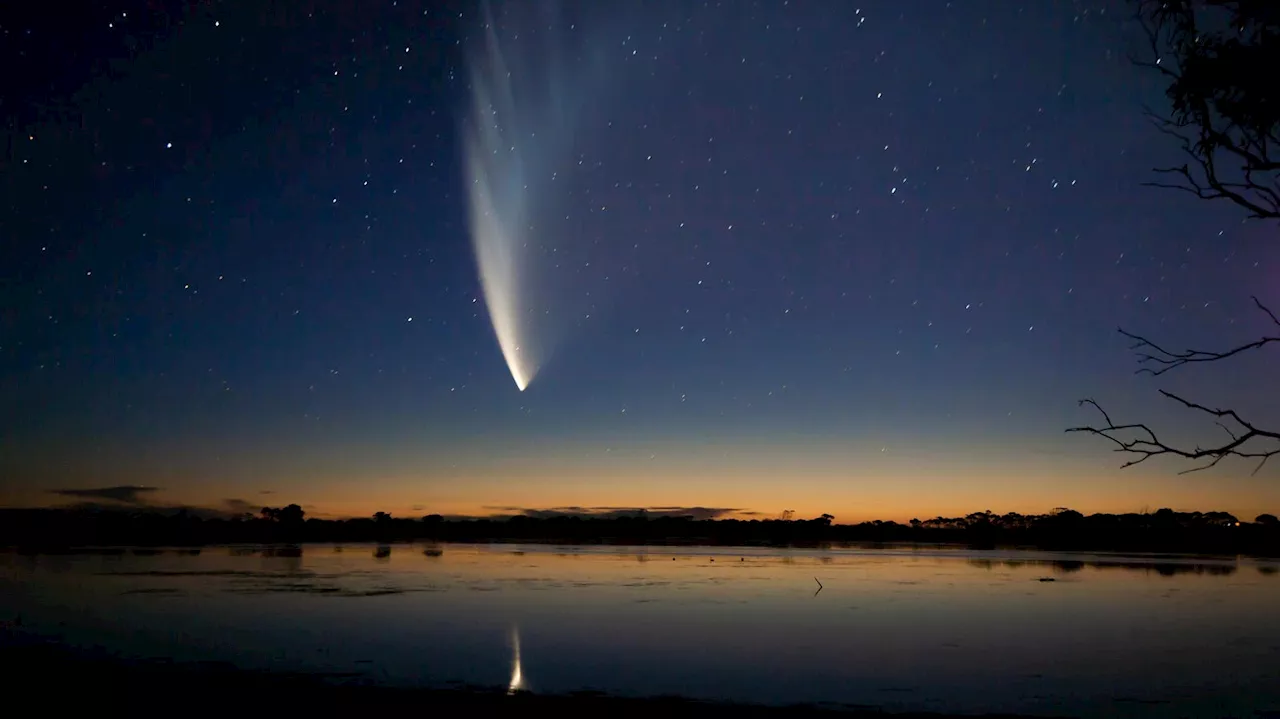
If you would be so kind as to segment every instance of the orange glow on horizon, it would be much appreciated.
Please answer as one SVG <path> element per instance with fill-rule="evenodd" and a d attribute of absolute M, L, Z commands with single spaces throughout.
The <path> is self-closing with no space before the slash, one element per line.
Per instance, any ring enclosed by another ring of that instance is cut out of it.
<path fill-rule="evenodd" d="M 985 510 L 1037 514 L 1066 506 L 1088 514 L 1154 511 L 1164 506 L 1183 511 L 1228 511 L 1243 519 L 1280 509 L 1280 483 L 1249 477 L 1247 469 L 1177 476 L 1180 465 L 1165 463 L 1120 470 L 1108 452 L 1071 455 L 1022 449 L 991 454 L 945 445 L 932 451 L 880 452 L 881 444 L 849 446 L 831 441 L 789 442 L 784 444 L 636 442 L 607 445 L 568 442 L 551 448 L 528 444 L 497 443 L 482 453 L 468 446 L 453 453 L 412 453 L 402 447 L 303 447 L 245 448 L 242 454 L 213 458 L 193 447 L 174 447 L 132 462 L 96 462 L 96 456 L 61 457 L 51 470 L 18 472 L 23 486 L 0 486 L 0 506 L 50 506 L 79 500 L 55 494 L 59 487 L 142 485 L 160 488 L 142 498 L 157 505 L 249 510 L 297 502 L 313 517 L 367 517 L 380 510 L 405 518 L 430 514 L 480 516 L 515 513 L 501 508 L 549 509 L 563 507 L 707 507 L 759 513 L 726 516 L 769 518 L 791 509 L 799 519 L 834 514 L 838 523 L 957 516 Z"/>

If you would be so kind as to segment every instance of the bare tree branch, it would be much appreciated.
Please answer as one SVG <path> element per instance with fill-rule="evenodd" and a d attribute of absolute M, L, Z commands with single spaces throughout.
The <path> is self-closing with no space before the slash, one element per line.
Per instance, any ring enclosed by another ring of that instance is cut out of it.
<path fill-rule="evenodd" d="M 1120 333 L 1135 342 L 1131 347 L 1137 355 L 1139 364 L 1159 365 L 1155 368 L 1145 367 L 1138 369 L 1136 373 L 1157 376 L 1176 368 L 1187 364 L 1217 361 L 1231 357 L 1249 350 L 1257 349 L 1272 343 L 1280 343 L 1280 335 L 1267 335 L 1253 341 L 1223 352 L 1189 349 L 1178 351 L 1169 350 L 1140 335 L 1133 334 L 1118 327 Z M 1257 308 L 1268 316 L 1279 329 L 1280 321 L 1275 314 L 1255 296 L 1252 298 Z"/>
<path fill-rule="evenodd" d="M 1091 399 L 1079 400 L 1080 406 L 1090 405 L 1102 416 L 1105 426 L 1083 426 L 1068 428 L 1066 432 L 1083 432 L 1103 437 L 1116 445 L 1115 451 L 1137 455 L 1136 459 L 1125 462 L 1121 468 L 1137 465 L 1155 456 L 1169 455 L 1192 460 L 1208 460 L 1178 474 L 1186 474 L 1212 468 L 1228 456 L 1260 460 L 1253 473 L 1260 471 L 1270 457 L 1280 454 L 1280 432 L 1258 428 L 1244 419 L 1234 410 L 1213 409 L 1190 401 L 1165 390 L 1160 390 L 1160 394 L 1181 404 L 1185 407 L 1211 415 L 1218 419 L 1217 424 L 1227 431 L 1231 441 L 1208 447 L 1197 446 L 1193 449 L 1179 448 L 1163 442 L 1149 426 L 1143 423 L 1117 425 L 1097 402 Z M 1241 427 L 1242 431 L 1233 431 L 1219 420 L 1229 418 Z M 1274 447 L 1257 447 L 1268 442 L 1276 443 Z"/>
<path fill-rule="evenodd" d="M 1180 473 L 1184 474 L 1212 468 L 1227 457 L 1234 457 L 1260 460 L 1254 470 L 1255 474 L 1263 468 L 1270 457 L 1280 454 L 1280 431 L 1261 428 L 1243 418 L 1236 410 L 1213 408 L 1189 400 L 1165 390 L 1159 390 L 1161 395 L 1180 404 L 1185 408 L 1206 414 L 1214 418 L 1214 423 L 1225 431 L 1229 439 L 1207 447 L 1197 446 L 1191 450 L 1162 442 L 1151 427 L 1143 423 L 1116 424 L 1099 403 L 1091 399 L 1081 400 L 1078 404 L 1091 406 L 1100 413 L 1105 424 L 1100 426 L 1092 425 L 1068 428 L 1066 432 L 1083 432 L 1103 437 L 1115 444 L 1115 450 L 1138 456 L 1124 464 L 1122 468 L 1139 464 L 1154 456 L 1167 455 L 1205 462 Z M 1267 336 L 1225 351 L 1194 350 L 1170 350 L 1142 336 L 1128 332 L 1121 328 L 1120 333 L 1136 342 L 1133 346 L 1140 364 L 1149 363 L 1158 366 L 1139 368 L 1138 373 L 1156 376 L 1187 364 L 1215 362 L 1280 341 L 1280 336 Z M 1254 304 L 1279 329 L 1280 318 L 1255 296 Z M 1236 428 L 1227 426 L 1229 420 Z"/>
<path fill-rule="evenodd" d="M 1251 218 L 1280 219 L 1280 94 L 1272 68 L 1280 67 L 1280 3 L 1275 0 L 1135 0 L 1138 21 L 1145 34 L 1149 56 L 1134 63 L 1155 72 L 1168 83 L 1169 113 L 1146 112 L 1158 132 L 1174 137 L 1189 163 L 1154 169 L 1169 180 L 1146 183 L 1151 186 L 1179 190 L 1206 200 L 1225 199 L 1246 210 Z M 1116 424 L 1099 403 L 1091 399 L 1080 400 L 1100 413 L 1104 424 L 1073 427 L 1065 431 L 1094 434 L 1113 442 L 1116 451 L 1135 456 L 1121 466 L 1137 465 L 1155 456 L 1172 456 L 1198 462 L 1182 474 L 1213 468 L 1226 457 L 1257 459 L 1256 475 L 1271 457 L 1280 454 L 1280 431 L 1257 427 L 1234 409 L 1217 409 L 1160 389 L 1160 394 L 1188 410 L 1206 415 L 1226 433 L 1228 439 L 1190 449 L 1163 442 L 1147 423 Z M 1120 327 L 1119 332 L 1134 342 L 1140 373 L 1158 376 L 1183 365 L 1217 362 L 1280 342 L 1280 334 L 1274 333 L 1224 351 L 1194 349 L 1172 350 Z M 1279 329 L 1280 318 L 1255 296 L 1254 304 Z"/>

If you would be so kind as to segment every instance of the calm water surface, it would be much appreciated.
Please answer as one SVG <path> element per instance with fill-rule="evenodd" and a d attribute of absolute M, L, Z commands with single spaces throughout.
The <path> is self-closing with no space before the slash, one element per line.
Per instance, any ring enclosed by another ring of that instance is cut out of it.
<path fill-rule="evenodd" d="M 1132 716 L 1250 716 L 1259 710 L 1280 710 L 1280 565 L 1275 562 L 976 551 L 575 548 L 520 546 L 309 545 L 299 548 L 208 547 L 196 555 L 175 552 L 31 557 L 0 553 L 0 620 L 129 654 L 232 661 L 243 667 L 360 672 L 385 683 L 430 686 L 455 682 L 507 685 L 517 657 L 522 687 L 546 693 L 591 689 L 626 695 L 668 694 L 771 703 L 822 701 L 908 710 Z"/>

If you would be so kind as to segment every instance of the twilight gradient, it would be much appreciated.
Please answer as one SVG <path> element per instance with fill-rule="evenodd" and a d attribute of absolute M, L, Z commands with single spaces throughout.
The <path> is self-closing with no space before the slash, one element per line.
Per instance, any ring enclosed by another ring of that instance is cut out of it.
<path fill-rule="evenodd" d="M 1222 509 L 1246 517 L 1280 508 L 1280 481 L 1245 464 L 1179 477 L 1177 462 L 1124 469 L 1105 443 L 1061 431 L 1091 419 L 1074 401 L 1092 395 L 1119 421 L 1149 420 L 1174 440 L 1222 431 L 1159 400 L 1158 386 L 1279 424 L 1267 354 L 1150 379 L 1138 377 L 1117 324 L 1178 346 L 1227 347 L 1267 330 L 1249 295 L 1278 306 L 1276 227 L 1244 222 L 1233 208 L 1141 186 L 1152 167 L 1180 162 L 1176 147 L 1142 120 L 1142 104 L 1162 102 L 1156 80 L 1126 62 L 1134 41 L 1126 3 L 899 2 L 710 4 L 673 1 L 494 5 L 490 24 L 472 2 L 312 8 L 244 2 L 93 13 L 74 26 L 51 10 L 12 32 L 0 58 L 16 82 L 0 187 L 0 504 L 27 505 L 69 501 L 52 491 L 142 484 L 147 502 L 226 508 L 298 501 L 312 514 L 487 514 L 496 507 L 699 506 L 773 514 L 898 519 L 975 511 Z M 511 122 L 479 122 L 490 103 Z"/>

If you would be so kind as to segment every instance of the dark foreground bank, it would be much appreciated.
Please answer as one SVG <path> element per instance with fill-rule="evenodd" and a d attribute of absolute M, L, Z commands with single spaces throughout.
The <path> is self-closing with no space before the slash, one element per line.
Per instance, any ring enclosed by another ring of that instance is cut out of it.
<path fill-rule="evenodd" d="M 889 714 L 874 709 L 806 706 L 776 707 L 701 702 L 677 698 L 630 699 L 589 694 L 551 696 L 471 688 L 430 690 L 396 688 L 360 683 L 356 677 L 253 672 L 213 663 L 181 664 L 156 660 L 124 660 L 101 651 L 73 650 L 53 642 L 20 635 L 0 629 L 0 667 L 4 667 L 2 681 L 12 699 L 24 695 L 44 712 L 59 716 L 92 711 L 94 715 L 171 716 L 182 714 L 244 716 L 441 716 L 578 718 L 713 719 L 728 718 L 771 719 L 814 718 L 943 719 L 943 714 Z M 985 715 L 992 719 L 1011 715 Z"/>

